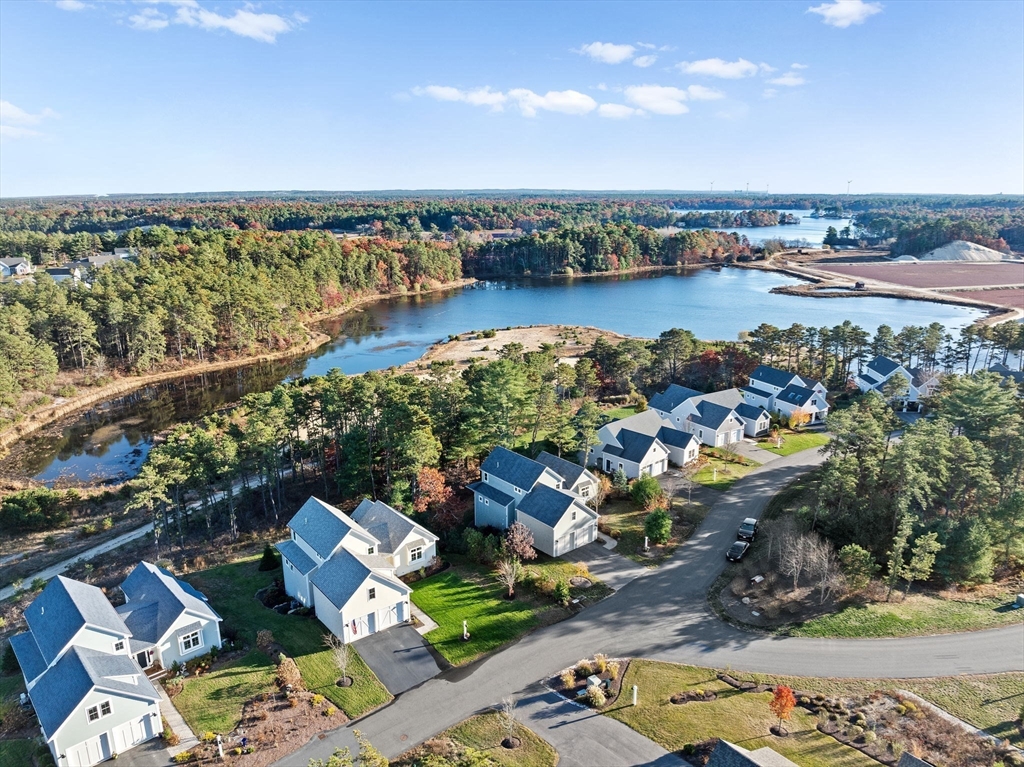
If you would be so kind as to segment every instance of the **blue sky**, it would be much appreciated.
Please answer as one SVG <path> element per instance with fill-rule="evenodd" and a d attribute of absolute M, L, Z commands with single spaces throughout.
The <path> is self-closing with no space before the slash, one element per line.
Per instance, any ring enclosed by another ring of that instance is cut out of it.
<path fill-rule="evenodd" d="M 705 189 L 807 192 L 870 192 L 1024 193 L 1024 2 L 919 2 L 828 0 L 796 2 L 582 3 L 239 3 L 206 1 L 136 2 L 6 0 L 0 4 L 0 196 L 289 189 Z"/>

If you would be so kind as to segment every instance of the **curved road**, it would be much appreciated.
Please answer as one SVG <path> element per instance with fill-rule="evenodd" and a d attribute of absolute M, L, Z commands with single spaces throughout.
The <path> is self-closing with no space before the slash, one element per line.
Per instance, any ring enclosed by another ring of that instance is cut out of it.
<path fill-rule="evenodd" d="M 705 605 L 705 594 L 725 566 L 724 553 L 743 517 L 759 516 L 772 496 L 793 479 L 823 460 L 813 449 L 770 462 L 735 484 L 713 507 L 702 525 L 666 564 L 633 581 L 612 596 L 572 618 L 537 631 L 499 653 L 469 667 L 453 669 L 404 694 L 391 704 L 359 721 L 357 727 L 388 756 L 393 756 L 495 703 L 507 695 L 523 696 L 540 691 L 540 684 L 524 681 L 545 679 L 582 658 L 601 651 L 613 657 L 642 657 L 705 666 L 730 667 L 744 671 L 827 677 L 903 678 L 1024 671 L 1024 623 L 1001 629 L 948 635 L 870 640 L 845 640 L 774 637 L 745 632 L 719 620 Z M 305 765 L 312 757 L 327 758 L 335 747 L 347 746 L 357 752 L 349 727 L 327 733 L 281 761 L 278 765 Z"/>

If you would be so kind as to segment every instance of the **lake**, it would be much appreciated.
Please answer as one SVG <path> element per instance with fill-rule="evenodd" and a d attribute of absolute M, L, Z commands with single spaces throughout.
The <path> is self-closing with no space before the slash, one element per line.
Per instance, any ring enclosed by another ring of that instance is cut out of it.
<path fill-rule="evenodd" d="M 403 364 L 421 356 L 433 343 L 461 332 L 519 325 L 542 324 L 592 325 L 632 336 L 653 337 L 672 327 L 687 328 L 703 339 L 737 340 L 739 333 L 761 324 L 833 326 L 847 319 L 873 333 L 878 325 L 925 325 L 938 320 L 953 332 L 982 316 L 978 310 L 937 303 L 859 296 L 823 299 L 769 293 L 772 287 L 800 282 L 777 273 L 732 268 L 704 269 L 681 273 L 657 272 L 629 275 L 487 282 L 447 292 L 383 300 L 320 325 L 334 339 L 311 356 L 287 362 L 249 367 L 152 386 L 93 409 L 63 426 L 61 435 L 41 434 L 24 439 L 16 448 L 16 460 L 22 472 L 51 485 L 57 481 L 118 481 L 134 476 L 145 457 L 154 435 L 182 421 L 195 419 L 229 405 L 246 393 L 267 390 L 283 380 L 326 373 L 335 367 L 350 375 Z"/>
<path fill-rule="evenodd" d="M 800 224 L 757 227 L 724 228 L 722 231 L 734 232 L 746 236 L 751 244 L 759 245 L 770 239 L 780 239 L 788 242 L 805 241 L 808 247 L 821 247 L 828 228 L 832 226 L 839 230 L 851 223 L 849 219 L 810 218 L 811 210 L 788 210 L 778 209 L 779 214 L 791 214 L 801 219 Z M 709 211 L 674 210 L 675 213 L 702 212 Z M 730 213 L 739 213 L 739 210 L 729 210 Z"/>

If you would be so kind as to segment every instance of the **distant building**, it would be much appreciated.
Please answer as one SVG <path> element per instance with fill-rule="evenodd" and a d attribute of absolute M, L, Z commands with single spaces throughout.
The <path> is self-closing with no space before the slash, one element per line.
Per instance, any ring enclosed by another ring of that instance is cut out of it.
<path fill-rule="evenodd" d="M 921 367 L 909 368 L 883 355 L 879 355 L 869 362 L 865 369 L 850 378 L 863 393 L 872 390 L 882 394 L 888 382 L 896 376 L 902 377 L 906 381 L 907 390 L 900 400 L 905 411 L 910 405 L 918 406 L 923 399 L 931 396 L 940 384 L 941 374 L 933 370 Z"/>
<path fill-rule="evenodd" d="M 645 475 L 658 476 L 667 470 L 670 462 L 682 466 L 696 460 L 699 454 L 700 437 L 676 427 L 654 407 L 631 416 L 605 424 L 598 430 L 597 443 L 588 454 L 587 463 L 596 465 L 609 474 L 621 469 L 630 479 Z"/>
<path fill-rule="evenodd" d="M 0 277 L 12 277 L 23 276 L 29 274 L 33 271 L 31 264 L 25 258 L 19 257 L 9 257 L 5 258 L 0 258 Z"/>
<path fill-rule="evenodd" d="M 78 266 L 68 265 L 60 267 L 47 267 L 45 271 L 55 282 L 60 283 L 71 281 L 76 284 L 81 281 L 82 277 L 81 269 Z"/>

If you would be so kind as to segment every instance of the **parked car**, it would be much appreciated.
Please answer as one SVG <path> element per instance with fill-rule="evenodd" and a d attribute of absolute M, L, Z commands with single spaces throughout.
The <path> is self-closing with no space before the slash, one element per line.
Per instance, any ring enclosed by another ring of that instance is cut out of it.
<path fill-rule="evenodd" d="M 753 541 L 758 529 L 758 523 L 756 519 L 750 518 L 746 518 L 740 525 L 737 533 L 737 537 L 742 540 L 749 541 Z"/>
<path fill-rule="evenodd" d="M 735 541 L 726 554 L 726 558 L 731 561 L 737 562 L 742 560 L 750 547 L 750 543 L 743 541 Z"/>

